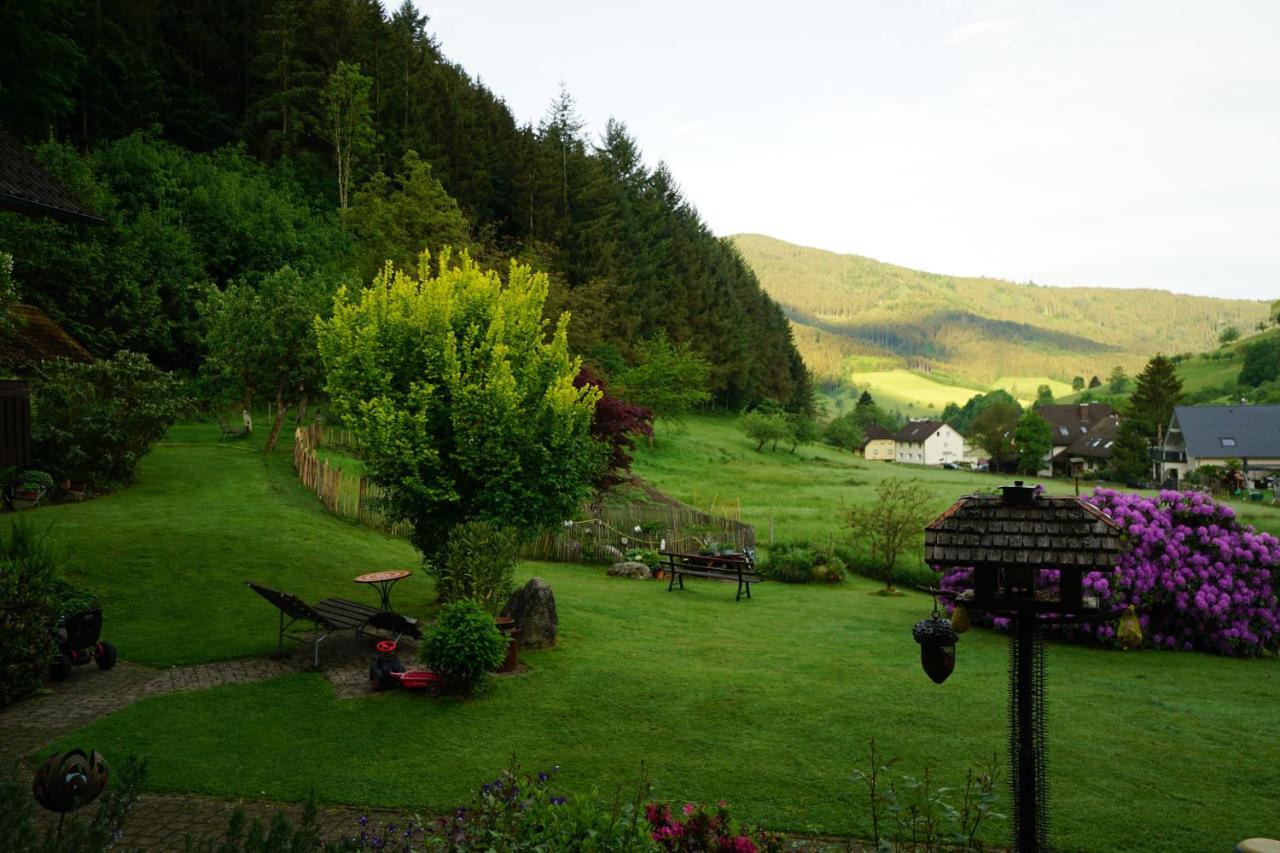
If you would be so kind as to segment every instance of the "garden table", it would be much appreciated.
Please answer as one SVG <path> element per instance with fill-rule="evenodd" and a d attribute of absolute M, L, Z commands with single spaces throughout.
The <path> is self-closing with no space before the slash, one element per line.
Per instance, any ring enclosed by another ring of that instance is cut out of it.
<path fill-rule="evenodd" d="M 380 606 L 383 611 L 392 611 L 389 597 L 391 588 L 397 581 L 410 576 L 412 572 L 408 570 L 387 570 L 363 574 L 353 579 L 357 583 L 370 584 L 377 587 L 380 597 Z"/>

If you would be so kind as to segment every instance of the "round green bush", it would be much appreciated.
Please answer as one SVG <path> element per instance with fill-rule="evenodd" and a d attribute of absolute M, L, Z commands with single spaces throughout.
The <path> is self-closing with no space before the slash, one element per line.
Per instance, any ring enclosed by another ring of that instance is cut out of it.
<path fill-rule="evenodd" d="M 505 657 L 508 643 L 496 626 L 492 615 L 479 603 L 464 599 L 445 605 L 425 639 L 421 655 L 424 662 L 434 671 L 447 676 L 451 686 L 463 691 L 468 691 L 502 663 Z"/>

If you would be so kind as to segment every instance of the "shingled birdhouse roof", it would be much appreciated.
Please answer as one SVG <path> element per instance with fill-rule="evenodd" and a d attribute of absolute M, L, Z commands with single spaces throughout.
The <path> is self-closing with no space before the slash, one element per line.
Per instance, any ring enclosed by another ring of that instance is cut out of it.
<path fill-rule="evenodd" d="M 1038 495 L 1020 483 L 1003 489 L 1002 495 L 970 495 L 962 498 L 925 528 L 925 561 L 936 567 L 985 567 L 1066 568 L 1087 571 L 1110 569 L 1117 564 L 1120 554 L 1120 526 L 1098 508 L 1076 497 L 1050 497 Z"/>

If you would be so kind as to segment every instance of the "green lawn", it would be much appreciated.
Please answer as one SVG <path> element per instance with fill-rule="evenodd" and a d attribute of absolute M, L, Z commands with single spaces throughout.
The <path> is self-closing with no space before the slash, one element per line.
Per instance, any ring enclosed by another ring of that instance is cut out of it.
<path fill-rule="evenodd" d="M 104 635 L 124 648 L 129 659 L 153 665 L 175 665 L 263 653 L 273 647 L 275 610 L 243 585 L 245 579 L 288 590 L 312 601 L 334 596 L 374 601 L 369 590 L 351 582 L 356 575 L 379 568 L 417 568 L 420 558 L 406 542 L 369 531 L 319 512 L 317 500 L 296 482 L 287 445 L 267 459 L 253 442 L 219 442 L 217 425 L 180 425 L 143 461 L 137 484 L 116 494 L 84 503 L 51 506 L 21 514 L 0 515 L 0 525 L 20 517 L 50 528 L 78 578 L 101 597 L 105 611 Z M 422 609 L 434 595 L 431 586 L 418 575 L 397 584 L 394 603 L 407 609 Z"/>
<path fill-rule="evenodd" d="M 904 773 L 919 774 L 929 762 L 947 785 L 960 782 L 964 767 L 1004 750 L 1007 653 L 1005 637 L 975 630 L 961 640 L 956 674 L 938 687 L 921 673 L 910 625 L 929 611 L 925 597 L 883 598 L 862 578 L 835 587 L 762 584 L 751 601 L 735 603 L 730 585 L 693 581 L 684 593 L 667 593 L 664 584 L 608 579 L 598 567 L 525 563 L 518 574 L 544 576 L 556 591 L 562 637 L 556 650 L 525 654 L 529 673 L 495 681 L 489 693 L 468 703 L 397 692 L 338 701 L 318 674 L 148 699 L 60 740 L 53 748 L 84 744 L 112 755 L 133 752 L 150 756 L 153 790 L 300 800 L 313 790 L 324 801 L 441 811 L 463 802 L 515 754 L 529 769 L 561 764 L 560 784 L 568 793 L 633 781 L 643 761 L 663 798 L 730 801 L 740 816 L 773 828 L 824 834 L 870 834 L 864 794 L 848 777 L 873 735 Z M 181 427 L 144 462 L 138 485 L 98 501 L 29 512 L 76 552 L 81 577 L 105 597 L 108 632 L 129 659 L 166 664 L 260 653 L 271 647 L 275 613 L 241 586 L 242 577 L 257 577 L 313 596 L 360 594 L 349 579 L 367 568 L 416 564 L 406 544 L 328 517 L 292 477 L 286 452 L 266 461 L 249 446 L 219 445 L 205 436 L 211 427 Z M 1211 850 L 1259 833 L 1272 834 L 1280 771 L 1274 759 L 1274 710 L 1280 700 L 1278 663 L 1159 652 L 1124 653 L 1056 644 L 1048 652 L 1053 841 L 1062 850 Z M 884 472 L 911 470 L 938 489 L 940 506 L 961 492 L 995 485 L 1000 478 L 856 463 L 847 455 L 805 447 L 795 462 L 735 444 L 728 422 L 696 419 L 687 435 L 660 434 L 655 451 L 640 451 L 642 473 L 679 495 L 681 487 L 708 498 L 742 496 L 744 515 L 767 510 L 801 531 L 830 530 L 829 509 L 864 494 Z M 429 607 L 430 586 L 416 577 L 396 587 L 397 604 L 412 613 Z"/>

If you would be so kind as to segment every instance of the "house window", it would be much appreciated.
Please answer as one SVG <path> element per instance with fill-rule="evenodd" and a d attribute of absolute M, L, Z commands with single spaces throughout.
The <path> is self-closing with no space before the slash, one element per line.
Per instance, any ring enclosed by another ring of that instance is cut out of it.
<path fill-rule="evenodd" d="M 1069 431 L 1067 427 L 1063 426 L 1058 427 L 1060 434 L 1065 437 L 1069 435 Z"/>
<path fill-rule="evenodd" d="M 1236 440 L 1232 437 L 1221 437 L 1220 440 L 1222 447 L 1236 447 Z"/>

